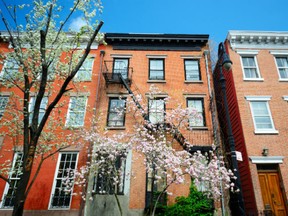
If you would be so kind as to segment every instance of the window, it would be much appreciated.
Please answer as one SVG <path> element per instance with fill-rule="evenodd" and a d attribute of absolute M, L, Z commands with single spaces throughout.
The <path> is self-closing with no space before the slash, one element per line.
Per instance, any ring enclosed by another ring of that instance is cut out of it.
<path fill-rule="evenodd" d="M 116 160 L 115 161 L 115 165 L 112 169 L 108 167 L 109 166 L 105 167 L 99 168 L 102 169 L 104 173 L 100 172 L 98 173 L 97 178 L 95 176 L 94 181 L 94 186 L 93 190 L 98 194 L 112 194 L 123 195 L 124 193 L 125 178 L 126 158 L 122 156 L 117 156 Z"/>
<path fill-rule="evenodd" d="M 85 111 L 86 109 L 87 97 L 82 96 L 80 97 L 72 96 L 70 99 L 66 123 L 66 126 L 75 127 L 80 127 L 84 125 Z"/>
<path fill-rule="evenodd" d="M 14 80 L 15 78 L 15 77 L 19 76 L 18 74 L 19 70 L 19 66 L 17 61 L 13 59 L 8 59 L 4 64 L 2 71 L 0 75 L 0 77 L 1 77 L 5 80 Z"/>
<path fill-rule="evenodd" d="M 113 74 L 121 74 L 125 80 L 126 79 L 128 78 L 128 71 L 129 63 L 129 59 L 119 58 L 114 58 L 113 69 Z"/>
<path fill-rule="evenodd" d="M 254 56 L 242 56 L 242 63 L 244 75 L 244 79 L 261 79 L 259 71 L 257 64 L 256 57 Z"/>
<path fill-rule="evenodd" d="M 187 104 L 188 108 L 192 110 L 193 109 L 197 111 L 197 115 L 194 115 L 189 118 L 189 126 L 192 127 L 201 127 L 205 126 L 205 120 L 204 107 L 203 98 L 190 98 L 192 99 L 187 99 Z"/>
<path fill-rule="evenodd" d="M 120 127 L 125 125 L 125 109 L 126 99 L 112 98 L 110 98 L 109 101 L 109 108 L 107 122 L 107 126 L 110 127 Z"/>
<path fill-rule="evenodd" d="M 252 97 L 246 96 L 246 99 L 250 101 L 250 104 L 252 116 L 256 133 L 279 133 L 275 129 L 271 113 L 269 107 L 268 100 L 272 99 L 270 98 L 272 97 Z"/>
<path fill-rule="evenodd" d="M 40 107 L 39 111 L 38 124 L 40 123 L 43 117 L 44 116 L 48 101 L 48 97 L 43 97 L 41 101 Z M 35 104 L 36 97 L 32 97 L 30 98 L 29 107 L 29 124 L 33 123 L 32 122 L 33 115 Z"/>
<path fill-rule="evenodd" d="M 94 58 L 89 58 L 87 57 L 85 61 L 84 61 L 82 65 L 76 74 L 74 78 L 75 81 L 91 81 L 92 72 L 93 68 Z"/>
<path fill-rule="evenodd" d="M 149 80 L 163 80 L 165 79 L 164 66 L 164 59 L 149 59 Z"/>
<path fill-rule="evenodd" d="M 0 120 L 4 114 L 6 107 L 8 103 L 9 97 L 7 96 L 1 96 L 0 94 Z"/>
<path fill-rule="evenodd" d="M 279 74 L 280 79 L 287 80 L 288 80 L 288 58 L 286 57 L 276 57 L 276 61 Z"/>
<path fill-rule="evenodd" d="M 16 191 L 19 183 L 22 172 L 21 168 L 23 157 L 23 153 L 21 152 L 16 152 L 14 156 L 11 170 L 9 176 L 10 184 L 6 183 L 6 185 L 5 190 L 3 194 L 2 203 L 1 207 L 4 208 L 13 208 L 14 204 Z"/>
<path fill-rule="evenodd" d="M 69 180 L 70 181 L 68 182 L 73 184 L 74 178 L 74 173 L 77 165 L 78 153 L 76 152 L 64 152 L 59 154 L 59 156 L 57 168 L 53 185 L 53 188 L 50 200 L 50 208 L 68 208 L 70 207 L 72 192 L 66 190 L 66 184 L 63 184 L 67 182 L 67 176 Z"/>
<path fill-rule="evenodd" d="M 201 79 L 199 67 L 199 61 L 197 60 L 191 60 L 186 59 L 184 60 L 185 72 L 185 80 L 188 81 L 200 81 Z"/>
<path fill-rule="evenodd" d="M 165 111 L 165 103 L 163 99 L 163 98 L 161 99 L 149 99 L 149 121 L 154 124 L 161 123 L 165 122 L 164 121 Z"/>

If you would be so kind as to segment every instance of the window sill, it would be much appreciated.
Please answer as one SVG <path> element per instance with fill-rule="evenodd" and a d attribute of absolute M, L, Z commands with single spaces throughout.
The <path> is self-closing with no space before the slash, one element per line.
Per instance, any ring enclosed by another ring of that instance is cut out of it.
<path fill-rule="evenodd" d="M 288 82 L 288 79 L 279 79 L 279 82 Z"/>
<path fill-rule="evenodd" d="M 261 135 L 261 134 L 264 135 L 275 135 L 279 134 L 279 131 L 275 130 L 256 130 L 255 129 L 254 134 L 258 135 L 256 134 Z"/>
<path fill-rule="evenodd" d="M 73 80 L 74 83 L 83 82 L 91 82 L 93 80 L 89 79 L 91 80 Z"/>
<path fill-rule="evenodd" d="M 147 83 L 166 83 L 166 80 L 147 80 Z"/>
<path fill-rule="evenodd" d="M 64 129 L 71 130 L 78 130 L 83 128 L 84 126 L 85 125 L 81 126 L 64 126 Z"/>
<path fill-rule="evenodd" d="M 195 84 L 203 84 L 203 81 L 202 80 L 196 81 L 189 81 L 185 80 L 184 83 L 188 84 L 192 84 L 190 83 Z"/>
<path fill-rule="evenodd" d="M 243 81 L 254 82 L 263 82 L 264 80 L 264 78 L 260 78 L 254 79 L 244 78 Z"/>
<path fill-rule="evenodd" d="M 65 208 L 63 207 L 64 208 L 58 207 L 50 208 L 52 207 L 48 208 L 48 211 L 53 211 L 53 210 L 57 211 L 61 211 L 61 210 L 65 211 L 70 210 L 70 207 Z"/>
<path fill-rule="evenodd" d="M 194 131 L 192 130 L 208 130 L 208 127 L 204 126 L 191 126 L 193 127 L 188 127 L 188 130 Z"/>
<path fill-rule="evenodd" d="M 126 127 L 124 126 L 117 126 L 119 127 L 115 126 L 107 126 L 106 129 L 109 130 L 126 130 Z"/>

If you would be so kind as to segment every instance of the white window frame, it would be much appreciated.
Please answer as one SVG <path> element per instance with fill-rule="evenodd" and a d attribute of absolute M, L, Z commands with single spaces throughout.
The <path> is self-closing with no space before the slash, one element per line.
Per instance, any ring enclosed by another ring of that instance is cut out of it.
<path fill-rule="evenodd" d="M 277 58 L 286 58 L 288 64 L 288 56 L 287 54 L 287 56 L 279 55 L 274 55 L 275 65 L 276 65 L 279 78 L 279 81 L 288 81 L 288 77 L 286 78 L 282 78 L 280 72 L 279 67 L 277 62 Z M 287 67 L 280 67 L 287 70 L 287 74 L 288 73 L 288 65 L 287 66 Z"/>
<path fill-rule="evenodd" d="M 123 127 L 125 126 L 126 110 L 126 97 L 124 98 L 114 97 L 110 97 L 109 100 L 107 118 L 107 127 Z M 111 106 L 112 100 L 117 100 L 118 102 L 118 103 L 123 101 L 124 105 L 123 107 L 115 107 L 114 110 Z M 113 114 L 116 114 L 116 117 L 113 118 Z M 115 124 L 112 124 L 112 122 L 115 122 Z M 123 124 L 118 124 L 121 123 Z M 120 115 L 121 113 L 121 117 Z"/>
<path fill-rule="evenodd" d="M 257 59 L 256 55 L 248 54 L 242 54 L 241 57 L 241 63 L 243 76 L 243 80 L 248 81 L 262 81 L 264 80 L 261 75 L 259 68 Z M 256 73 L 258 76 L 258 78 L 252 78 L 246 77 L 245 72 L 245 68 L 243 62 L 243 58 L 253 58 L 254 60 L 255 65 Z"/>
<path fill-rule="evenodd" d="M 53 184 L 50 197 L 49 204 L 49 210 L 61 210 L 70 209 L 71 204 L 73 196 L 72 197 L 74 186 L 73 184 L 72 189 L 70 193 L 70 199 L 69 206 L 67 207 L 54 207 L 52 206 L 53 196 L 55 194 L 56 184 L 58 179 L 61 180 L 61 179 L 64 180 L 65 178 L 66 177 L 60 178 L 56 176 L 58 176 L 59 168 L 61 160 L 62 154 L 77 154 L 76 157 L 75 168 L 74 172 L 77 168 L 79 156 L 79 152 L 71 151 L 64 152 L 66 151 L 59 153 L 57 163 L 55 172 L 53 182 Z M 72 179 L 75 177 L 71 178 Z"/>
<path fill-rule="evenodd" d="M 84 125 L 85 120 L 86 110 L 88 99 L 88 97 L 86 96 L 71 96 L 70 98 L 68 110 L 67 115 L 65 126 L 68 127 L 83 127 Z M 78 99 L 80 98 L 84 98 L 85 100 L 85 105 L 83 110 L 80 110 L 72 111 L 71 108 L 73 100 L 74 99 Z M 74 120 L 70 120 L 71 114 L 71 112 L 78 113 L 83 113 L 83 115 L 82 124 L 78 125 L 70 124 L 70 121 L 74 122 L 72 121 Z"/>
<path fill-rule="evenodd" d="M 202 121 L 203 125 L 197 125 L 197 119 L 196 121 L 194 120 L 190 120 L 190 117 L 189 120 L 189 127 L 192 128 L 205 128 L 206 126 L 205 109 L 204 102 L 204 98 L 202 97 L 188 97 L 186 98 L 187 106 L 188 108 L 192 108 L 196 109 L 198 113 L 201 113 Z M 198 107 L 189 106 L 189 101 L 201 101 L 202 105 L 202 110 L 200 111 L 196 108 Z M 194 123 L 195 125 L 192 124 Z"/>
<path fill-rule="evenodd" d="M 165 116 L 166 106 L 164 98 L 156 97 L 158 98 L 149 99 L 148 102 L 148 107 L 149 121 L 153 124 L 164 123 L 165 121 Z M 150 103 L 152 102 L 152 103 L 156 102 L 156 108 L 152 107 L 152 113 L 151 110 L 151 104 L 152 106 L 154 105 Z M 160 107 L 159 106 L 158 101 L 162 101 L 163 105 L 163 107 Z M 154 114 L 156 115 L 152 117 L 154 118 L 152 119 L 151 119 L 151 113 Z M 154 119 L 156 119 L 156 121 L 152 120 Z M 158 106 L 159 107 L 159 112 L 158 110 Z M 161 117 L 160 115 L 161 113 Z M 163 113 L 163 117 L 162 115 Z M 162 109 L 164 110 L 161 110 Z"/>
<path fill-rule="evenodd" d="M 17 173 L 17 177 L 12 177 L 13 172 L 15 172 L 14 170 L 16 161 L 20 154 L 21 154 L 21 161 L 23 157 L 23 152 L 15 152 L 13 159 L 12 167 L 11 168 L 8 179 L 10 180 L 14 180 L 19 181 L 20 179 L 20 177 L 19 178 Z M 6 183 L 4 191 L 2 196 L 1 203 L 0 202 L 1 209 L 11 209 L 14 207 L 12 206 L 4 206 L 4 203 L 5 197 L 7 194 L 9 190 L 10 185 L 7 183 Z M 18 175 L 20 176 L 22 175 Z"/>
<path fill-rule="evenodd" d="M 184 59 L 184 63 L 185 77 L 185 81 L 192 82 L 198 82 L 202 81 L 200 66 L 200 59 L 196 59 L 186 58 L 188 59 Z M 197 77 L 199 78 L 195 79 L 193 77 L 194 75 L 195 77 L 195 72 L 196 70 L 187 70 L 186 65 L 187 67 L 186 62 L 194 62 L 192 63 L 196 62 L 197 63 Z M 189 75 L 193 75 L 192 76 L 192 78 L 187 77 L 188 75 L 187 71 L 194 71 Z"/>
<path fill-rule="evenodd" d="M 40 123 L 46 111 L 47 106 L 48 102 L 48 97 L 46 96 L 44 96 L 41 101 L 39 112 L 38 124 Z M 30 98 L 28 110 L 29 110 L 29 124 L 33 123 L 32 122 L 33 113 L 35 104 L 36 96 L 31 96 Z M 41 114 L 43 114 L 42 118 L 41 115 Z"/>
<path fill-rule="evenodd" d="M 255 131 L 254 129 L 254 133 L 257 134 L 277 134 L 279 133 L 275 128 L 274 122 L 272 116 L 272 114 L 270 110 L 269 101 L 271 100 L 271 96 L 245 96 L 246 100 L 249 101 L 250 108 L 253 121 Z M 263 102 L 267 105 L 266 106 L 268 113 L 268 115 L 270 119 L 272 127 L 270 130 L 270 128 L 266 128 L 262 129 L 257 128 L 255 120 L 255 115 L 253 111 L 252 103 L 250 102 Z"/>
<path fill-rule="evenodd" d="M 18 73 L 19 72 L 19 68 L 20 68 L 17 61 L 15 59 L 11 58 L 7 59 L 6 59 L 4 63 L 3 67 L 0 74 L 0 79 L 7 80 L 11 80 L 12 78 L 12 80 L 16 77 L 12 76 L 11 78 L 7 79 L 5 78 L 5 74 L 9 73 L 8 72 L 7 70 L 11 70 L 15 71 L 13 72 L 12 73 L 16 72 L 14 73 Z M 13 66 L 15 67 L 7 69 L 5 68 L 9 67 L 6 65 L 10 63 L 9 62 L 13 63 L 14 64 Z"/>
<path fill-rule="evenodd" d="M 6 109 L 7 105 L 9 101 L 9 96 L 5 95 L 0 95 L 0 121 L 2 117 L 3 116 Z"/>
<path fill-rule="evenodd" d="M 92 79 L 92 75 L 94 63 L 95 57 L 87 57 L 78 71 L 74 77 L 73 81 L 80 82 L 91 81 Z"/>

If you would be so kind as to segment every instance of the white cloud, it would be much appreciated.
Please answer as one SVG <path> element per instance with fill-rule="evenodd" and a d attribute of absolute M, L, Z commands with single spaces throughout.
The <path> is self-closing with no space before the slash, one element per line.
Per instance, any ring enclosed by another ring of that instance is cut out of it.
<path fill-rule="evenodd" d="M 79 17 L 72 19 L 70 25 L 69 24 L 69 29 L 71 29 L 73 31 L 79 31 L 81 27 L 87 25 L 85 21 L 82 17 Z"/>

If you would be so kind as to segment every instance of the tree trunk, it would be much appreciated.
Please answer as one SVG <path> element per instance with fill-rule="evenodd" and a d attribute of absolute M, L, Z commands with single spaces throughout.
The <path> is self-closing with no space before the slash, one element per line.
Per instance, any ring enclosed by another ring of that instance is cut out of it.
<path fill-rule="evenodd" d="M 24 158 L 24 161 L 22 165 L 23 169 L 23 173 L 17 186 L 13 211 L 12 216 L 21 216 L 23 215 L 24 207 L 26 199 L 26 189 L 29 182 L 30 177 L 31 173 L 32 166 L 35 154 L 35 147 L 32 145 L 30 145 L 28 152 L 28 154 L 26 158 Z"/>

